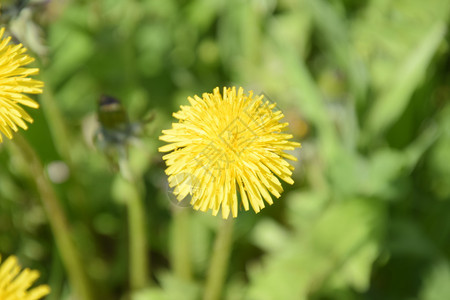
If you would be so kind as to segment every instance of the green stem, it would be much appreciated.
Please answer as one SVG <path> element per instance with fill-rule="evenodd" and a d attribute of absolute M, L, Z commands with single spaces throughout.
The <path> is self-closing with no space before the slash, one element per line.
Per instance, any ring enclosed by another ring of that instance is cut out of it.
<path fill-rule="evenodd" d="M 73 161 L 71 149 L 72 148 L 68 133 L 67 127 L 58 105 L 54 98 L 53 92 L 49 84 L 45 86 L 45 93 L 42 94 L 40 98 L 42 105 L 42 111 L 43 111 L 47 121 L 49 124 L 49 129 L 55 146 L 58 152 L 66 163 L 68 164 L 69 168 L 73 168 Z M 50 80 L 47 80 L 47 74 L 41 71 L 43 80 L 45 82 L 50 82 Z M 44 66 L 40 68 L 44 71 Z"/>
<path fill-rule="evenodd" d="M 225 281 L 229 259 L 232 248 L 232 235 L 234 219 L 231 218 L 223 221 L 216 236 L 216 237 L 211 260 L 209 267 L 205 290 L 204 293 L 204 300 L 216 300 L 221 298 L 222 294 L 222 289 Z"/>
<path fill-rule="evenodd" d="M 191 246 L 190 229 L 190 210 L 176 207 L 173 212 L 172 247 L 171 245 L 172 253 L 172 258 L 171 260 L 175 274 L 180 278 L 186 280 L 191 280 L 192 278 L 191 254 L 190 250 Z"/>
<path fill-rule="evenodd" d="M 149 268 L 148 247 L 146 231 L 145 216 L 145 209 L 142 200 L 138 182 L 130 177 L 126 179 L 123 175 L 124 181 L 128 185 L 128 190 L 125 201 L 128 211 L 129 235 L 130 279 L 130 286 L 133 291 L 141 289 L 145 287 L 150 283 L 149 274 Z"/>
<path fill-rule="evenodd" d="M 48 282 L 48 284 L 51 288 L 51 292 L 46 298 L 46 300 L 60 300 L 62 297 L 62 291 L 64 283 L 64 273 L 65 271 L 62 264 L 60 257 L 56 255 L 52 257 L 51 266 L 50 270 L 48 271 L 50 275 Z M 58 251 L 57 249 L 54 250 Z"/>
<path fill-rule="evenodd" d="M 44 93 L 40 97 L 42 105 L 42 110 L 48 123 L 53 143 L 58 153 L 70 169 L 71 177 L 71 181 L 68 186 L 71 203 L 79 216 L 88 216 L 86 199 L 88 199 L 84 190 L 81 185 L 79 173 L 75 165 L 71 149 L 73 148 L 70 138 L 69 132 L 64 117 L 59 108 L 58 104 L 55 100 L 52 88 L 51 88 L 50 84 L 46 84 Z M 43 82 L 51 82 L 46 78 L 48 77 L 45 71 L 45 67 L 41 66 L 41 74 Z"/>
<path fill-rule="evenodd" d="M 62 261 L 67 272 L 73 291 L 77 295 L 79 299 L 88 300 L 94 299 L 87 275 L 85 271 L 83 262 L 71 237 L 72 235 L 64 212 L 60 204 L 60 200 L 55 192 L 51 183 L 45 175 L 45 171 L 41 162 L 34 150 L 22 136 L 18 134 L 14 137 L 15 143 L 21 154 L 28 165 L 32 175 L 35 180 L 42 204 L 49 220 L 50 226 L 54 236 L 57 247 L 61 256 Z"/>

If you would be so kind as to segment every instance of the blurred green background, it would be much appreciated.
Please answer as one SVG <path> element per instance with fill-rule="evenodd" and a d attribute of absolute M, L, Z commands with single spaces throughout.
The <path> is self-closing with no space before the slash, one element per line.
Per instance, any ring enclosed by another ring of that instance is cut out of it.
<path fill-rule="evenodd" d="M 90 279 L 94 282 L 98 299 L 124 299 L 129 292 L 128 271 L 128 228 L 126 208 L 127 189 L 112 170 L 107 159 L 94 145 L 97 100 L 102 93 L 120 98 L 132 121 L 144 120 L 150 113 L 155 116 L 138 143 L 129 148 L 131 170 L 141 179 L 152 277 L 156 284 L 134 295 L 134 299 L 200 299 L 215 235 L 221 218 L 174 205 L 169 196 L 158 137 L 174 120 L 170 115 L 188 102 L 185 97 L 212 91 L 216 86 L 235 85 L 263 93 L 284 112 L 295 141 L 302 142 L 302 149 L 293 153 L 297 158 L 293 186 L 284 185 L 285 194 L 258 214 L 241 211 L 235 222 L 232 253 L 223 299 L 267 300 L 276 299 L 428 299 L 439 300 L 450 299 L 450 63 L 449 24 L 450 2 L 446 0 L 373 0 L 369 1 L 349 0 L 184 0 L 2 1 L 2 25 L 36 57 L 45 86 L 44 94 L 37 97 L 42 108 L 30 112 L 35 121 L 23 135 L 38 153 L 61 201 Z M 21 264 L 41 271 L 40 283 L 48 283 L 53 291 L 46 299 L 70 299 L 73 289 L 67 280 L 34 179 L 28 167 L 8 139 L 0 147 L 0 253 L 4 256 L 18 254 Z M 192 278 L 180 278 L 174 270 L 174 252 L 186 250 L 192 263 Z M 175 219 L 180 210 L 186 214 L 188 249 L 176 249 Z"/>

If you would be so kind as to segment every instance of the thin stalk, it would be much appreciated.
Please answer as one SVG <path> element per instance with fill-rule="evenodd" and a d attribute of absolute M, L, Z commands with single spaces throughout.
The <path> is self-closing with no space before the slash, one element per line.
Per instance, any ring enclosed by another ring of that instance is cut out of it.
<path fill-rule="evenodd" d="M 46 298 L 46 300 L 60 300 L 62 297 L 62 289 L 64 282 L 64 273 L 65 271 L 61 261 L 60 257 L 56 255 L 52 257 L 51 268 L 49 271 L 50 277 L 48 281 L 48 284 L 51 288 L 51 292 Z M 54 250 L 58 251 L 57 249 Z"/>
<path fill-rule="evenodd" d="M 208 275 L 204 293 L 204 300 L 214 300 L 221 299 L 223 286 L 225 281 L 229 259 L 232 248 L 232 237 L 234 218 L 230 218 L 223 221 L 216 236 L 211 261 L 209 265 Z"/>
<path fill-rule="evenodd" d="M 147 254 L 147 246 L 145 225 L 144 208 L 139 194 L 137 194 L 129 198 L 127 203 L 128 207 L 129 230 L 130 272 L 130 285 L 133 291 L 146 287 L 149 282 L 149 269 L 148 271 L 149 260 Z"/>
<path fill-rule="evenodd" d="M 129 251 L 130 267 L 129 271 L 130 277 L 130 286 L 132 291 L 135 291 L 144 288 L 150 284 L 149 273 L 149 267 L 150 263 L 148 255 L 148 246 L 146 230 L 145 211 L 138 182 L 132 175 L 132 173 L 126 160 L 123 160 L 119 163 L 122 177 L 128 185 L 128 191 L 125 202 L 127 206 L 129 227 Z"/>
<path fill-rule="evenodd" d="M 61 257 L 74 293 L 78 296 L 79 299 L 88 300 L 94 299 L 90 284 L 83 263 L 75 245 L 71 237 L 72 236 L 65 213 L 60 205 L 60 200 L 54 190 L 52 185 L 49 180 L 45 175 L 45 171 L 41 162 L 34 150 L 22 136 L 18 134 L 13 138 L 18 149 L 17 153 L 21 154 L 28 165 L 31 173 L 35 180 L 42 204 L 49 220 L 50 226 L 54 236 L 57 247 Z"/>
<path fill-rule="evenodd" d="M 55 146 L 58 152 L 66 163 L 68 164 L 69 168 L 73 168 L 73 159 L 71 150 L 72 146 L 70 141 L 67 127 L 62 114 L 57 103 L 54 98 L 53 92 L 50 86 L 46 85 L 45 89 L 45 93 L 42 94 L 40 98 L 42 104 L 41 108 L 44 114 L 49 125 L 50 132 Z M 50 80 L 47 80 L 47 74 L 43 71 L 41 71 L 43 80 L 45 82 L 50 82 Z M 41 70 L 44 70 L 44 67 L 41 67 Z"/>
<path fill-rule="evenodd" d="M 190 210 L 176 207 L 173 211 L 173 221 L 171 253 L 172 257 L 171 260 L 175 274 L 180 278 L 186 280 L 192 280 L 192 272 L 191 255 L 190 248 L 191 250 L 190 227 Z"/>
<path fill-rule="evenodd" d="M 42 102 L 41 108 L 49 125 L 49 128 L 53 143 L 56 148 L 58 153 L 70 169 L 71 177 L 71 181 L 68 187 L 71 203 L 79 216 L 88 216 L 86 199 L 89 199 L 82 187 L 78 170 L 75 165 L 72 152 L 72 144 L 66 122 L 64 121 L 64 117 L 59 108 L 57 101 L 55 101 L 54 94 L 50 84 L 46 84 L 44 93 L 40 96 L 41 104 Z M 41 65 L 41 77 L 44 82 L 49 82 L 45 67 Z"/>

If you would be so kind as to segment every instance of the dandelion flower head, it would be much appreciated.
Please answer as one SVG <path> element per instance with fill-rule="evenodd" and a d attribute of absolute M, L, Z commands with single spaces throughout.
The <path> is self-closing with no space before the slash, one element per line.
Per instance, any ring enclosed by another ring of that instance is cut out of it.
<path fill-rule="evenodd" d="M 28 77 L 39 73 L 39 68 L 28 68 L 24 67 L 35 60 L 26 54 L 26 49 L 21 44 L 15 45 L 10 44 L 11 37 L 2 38 L 5 30 L 6 29 L 2 28 L 0 30 L 0 144 L 2 141 L 2 133 L 10 139 L 13 137 L 12 132 L 17 132 L 19 127 L 26 130 L 28 127 L 26 122 L 32 123 L 33 119 L 28 114 L 22 107 L 23 106 L 34 108 L 38 108 L 39 104 L 24 94 L 35 94 L 42 93 L 43 82 Z"/>
<path fill-rule="evenodd" d="M 41 285 L 29 290 L 28 290 L 31 286 L 40 276 L 39 272 L 35 270 L 25 269 L 21 271 L 21 268 L 18 264 L 17 258 L 13 256 L 8 257 L 2 264 L 0 255 L 0 300 L 37 300 L 49 294 L 50 288 L 46 285 Z"/>
<path fill-rule="evenodd" d="M 300 147 L 299 143 L 289 141 L 293 136 L 283 132 L 289 124 L 280 122 L 284 116 L 282 112 L 275 109 L 275 104 L 264 101 L 264 95 L 254 96 L 252 91 L 245 95 L 242 88 L 224 88 L 222 95 L 218 87 L 211 93 L 203 93 L 202 98 L 198 96 L 188 97 L 189 106 L 181 106 L 181 110 L 172 115 L 179 121 L 172 124 L 172 129 L 164 130 L 160 139 L 169 143 L 159 148 L 159 152 L 171 152 L 163 156 L 167 166 L 166 172 L 170 186 L 178 201 L 183 200 L 187 195 L 191 196 L 191 205 L 197 210 L 206 211 L 210 209 L 215 216 L 221 208 L 223 218 L 227 219 L 231 211 L 233 218 L 238 216 L 239 201 L 246 211 L 251 207 L 257 213 L 266 206 L 264 202 L 273 204 L 272 195 L 279 198 L 283 190 L 280 179 L 292 185 L 294 183 L 291 177 L 293 168 L 285 159 L 296 161 L 296 157 L 284 152 Z"/>

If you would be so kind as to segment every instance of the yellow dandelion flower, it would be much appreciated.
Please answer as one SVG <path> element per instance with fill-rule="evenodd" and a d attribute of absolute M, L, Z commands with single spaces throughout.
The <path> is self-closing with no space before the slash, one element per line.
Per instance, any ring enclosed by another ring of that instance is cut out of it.
<path fill-rule="evenodd" d="M 29 78 L 30 75 L 35 75 L 39 72 L 39 68 L 24 68 L 23 66 L 27 65 L 34 61 L 33 58 L 25 54 L 26 50 L 21 44 L 13 45 L 9 44 L 11 37 L 2 38 L 4 33 L 5 29 L 1 27 L 0 32 L 0 144 L 2 141 L 2 133 L 11 140 L 13 136 L 11 131 L 18 132 L 18 126 L 26 130 L 28 127 L 24 121 L 31 123 L 34 121 L 20 105 L 22 105 L 38 109 L 39 105 L 29 97 L 22 93 L 35 94 L 42 93 L 43 82 Z"/>
<path fill-rule="evenodd" d="M 238 216 L 238 194 L 244 210 L 249 210 L 249 203 L 256 213 L 265 207 L 264 200 L 269 204 L 273 203 L 272 196 L 279 197 L 283 190 L 279 178 L 288 183 L 293 184 L 291 176 L 294 168 L 284 159 L 297 160 L 294 156 L 283 152 L 300 146 L 301 144 L 287 140 L 292 139 L 292 134 L 282 133 L 289 124 L 279 122 L 285 115 L 275 109 L 275 105 L 263 100 L 263 95 L 254 97 L 251 90 L 247 96 L 242 89 L 224 87 L 222 96 L 218 87 L 211 93 L 204 93 L 201 98 L 197 96 L 188 97 L 191 106 L 181 106 L 181 110 L 172 115 L 180 122 L 173 123 L 171 129 L 164 130 L 160 140 L 170 143 L 159 148 L 159 152 L 171 152 L 163 156 L 167 166 L 166 172 L 170 187 L 174 188 L 173 192 L 179 202 L 189 194 L 194 209 L 204 211 L 211 209 L 214 216 L 221 209 L 223 218 L 228 218 L 231 209 L 233 217 Z"/>
<path fill-rule="evenodd" d="M 30 290 L 28 290 L 40 275 L 38 271 L 29 269 L 27 268 L 21 271 L 21 268 L 18 264 L 17 258 L 13 256 L 8 257 L 2 264 L 0 255 L 0 300 L 37 300 L 49 294 L 50 288 L 46 285 L 41 285 Z"/>

